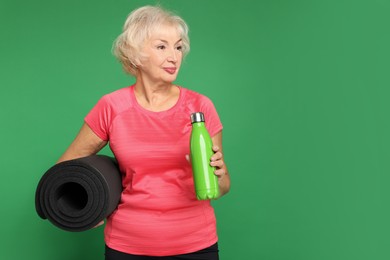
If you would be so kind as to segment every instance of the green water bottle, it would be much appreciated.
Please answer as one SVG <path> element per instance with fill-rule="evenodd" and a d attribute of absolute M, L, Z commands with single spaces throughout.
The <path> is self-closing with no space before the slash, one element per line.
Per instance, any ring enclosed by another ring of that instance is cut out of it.
<path fill-rule="evenodd" d="M 191 114 L 192 132 L 191 131 L 190 146 L 191 160 L 193 173 L 194 183 L 196 195 L 198 200 L 207 200 L 214 199 L 218 198 L 219 194 L 219 189 L 217 176 L 214 173 L 215 167 L 210 166 L 210 162 L 211 157 L 214 153 L 212 149 L 212 141 L 210 136 L 205 126 L 205 121 L 204 114 L 200 112 L 195 113 Z"/>

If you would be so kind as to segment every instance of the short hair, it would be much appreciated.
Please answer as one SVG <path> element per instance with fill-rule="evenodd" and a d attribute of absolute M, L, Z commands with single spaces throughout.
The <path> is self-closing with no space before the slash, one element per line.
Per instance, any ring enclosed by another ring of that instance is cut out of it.
<path fill-rule="evenodd" d="M 175 26 L 181 36 L 183 57 L 183 59 L 190 49 L 190 43 L 188 33 L 189 30 L 187 25 L 183 19 L 177 15 L 158 6 L 144 6 L 132 11 L 128 16 L 123 27 L 122 33 L 117 38 L 114 42 L 113 49 L 113 54 L 122 64 L 123 69 L 128 73 L 136 77 L 137 69 L 137 64 L 141 64 L 142 54 L 141 49 L 145 41 L 150 38 L 154 30 L 160 25 L 165 24 Z"/>

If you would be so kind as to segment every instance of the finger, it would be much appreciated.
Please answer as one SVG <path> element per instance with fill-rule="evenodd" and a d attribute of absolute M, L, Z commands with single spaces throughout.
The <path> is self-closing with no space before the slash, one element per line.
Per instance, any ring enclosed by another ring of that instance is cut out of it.
<path fill-rule="evenodd" d="M 218 169 L 214 171 L 214 173 L 217 177 L 221 177 L 225 175 L 225 170 L 223 169 Z"/>
<path fill-rule="evenodd" d="M 92 228 L 94 228 L 98 227 L 104 224 L 104 220 L 100 221 L 97 225 Z"/>
<path fill-rule="evenodd" d="M 215 145 L 212 147 L 212 149 L 214 152 L 218 152 L 220 150 L 219 146 Z"/>
<path fill-rule="evenodd" d="M 215 160 L 217 161 L 213 161 L 209 164 L 214 167 L 221 168 L 224 166 L 224 161 L 222 160 Z"/>
<path fill-rule="evenodd" d="M 217 152 L 211 157 L 211 161 L 216 161 L 222 159 L 223 156 L 221 152 Z"/>

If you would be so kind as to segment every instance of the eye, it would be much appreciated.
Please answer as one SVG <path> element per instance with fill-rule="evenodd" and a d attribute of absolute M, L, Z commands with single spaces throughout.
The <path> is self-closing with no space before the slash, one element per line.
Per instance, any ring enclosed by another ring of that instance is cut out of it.
<path fill-rule="evenodd" d="M 161 50 L 165 50 L 166 49 L 165 45 L 159 45 L 158 44 L 157 49 Z"/>
<path fill-rule="evenodd" d="M 180 45 L 181 46 L 177 46 L 176 48 L 178 51 L 182 51 L 183 49 L 184 48 Z"/>

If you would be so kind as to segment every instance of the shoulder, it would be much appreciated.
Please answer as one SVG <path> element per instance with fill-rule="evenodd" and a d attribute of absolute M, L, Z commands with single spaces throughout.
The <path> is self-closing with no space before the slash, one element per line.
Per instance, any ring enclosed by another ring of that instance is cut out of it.
<path fill-rule="evenodd" d="M 186 102 L 184 110 L 183 110 L 186 115 L 189 115 L 195 112 L 201 112 L 205 115 L 206 121 L 206 126 L 211 136 L 213 136 L 217 133 L 222 130 L 222 124 L 217 111 L 213 103 L 209 97 L 203 94 L 196 92 L 192 90 L 186 90 Z"/>
<path fill-rule="evenodd" d="M 113 103 L 114 104 L 121 101 L 125 101 L 130 99 L 130 87 L 126 87 L 119 89 L 107 94 L 103 95 L 101 99 L 109 103 Z"/>
<path fill-rule="evenodd" d="M 112 110 L 118 113 L 129 108 L 131 104 L 130 89 L 130 87 L 125 87 L 104 95 L 101 98 L 98 102 L 98 105 L 103 106 Z"/>
<path fill-rule="evenodd" d="M 215 109 L 214 105 L 210 98 L 207 96 L 193 90 L 188 89 L 184 89 L 184 95 L 182 107 L 182 110 L 184 114 L 188 115 L 195 112 L 202 112 L 206 114 L 210 111 L 214 111 Z"/>
<path fill-rule="evenodd" d="M 211 99 L 205 95 L 195 91 L 194 90 L 186 89 L 182 88 L 184 89 L 187 102 L 188 102 L 200 105 L 208 104 L 212 103 Z"/>

